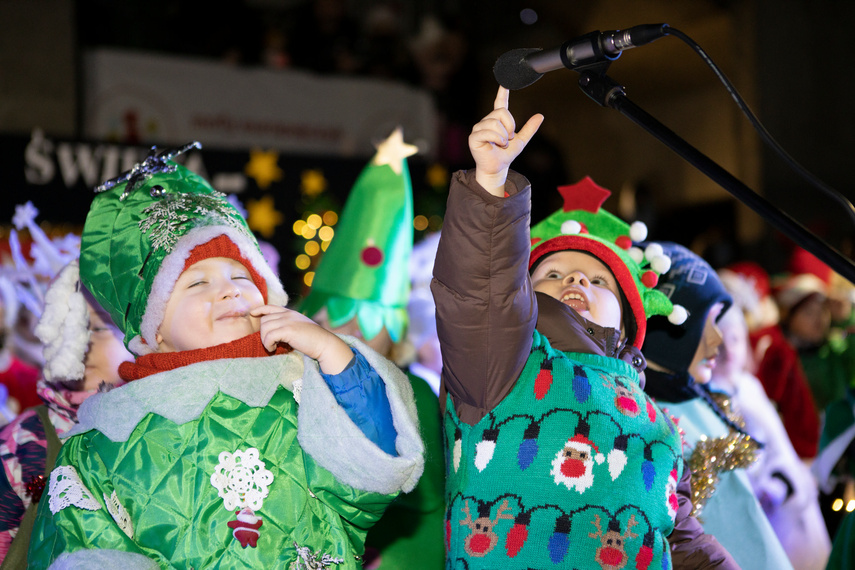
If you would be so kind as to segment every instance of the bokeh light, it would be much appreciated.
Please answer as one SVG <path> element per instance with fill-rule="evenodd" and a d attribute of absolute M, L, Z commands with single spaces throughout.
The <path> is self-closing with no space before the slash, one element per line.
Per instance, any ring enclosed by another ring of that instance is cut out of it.
<path fill-rule="evenodd" d="M 327 210 L 323 215 L 323 221 L 326 225 L 331 226 L 335 225 L 338 220 L 338 216 L 336 212 L 331 210 Z"/>
<path fill-rule="evenodd" d="M 323 241 L 330 241 L 334 236 L 334 229 L 328 225 L 321 227 L 318 231 L 318 237 Z"/>
<path fill-rule="evenodd" d="M 311 260 L 309 256 L 304 254 L 301 254 L 296 257 L 295 262 L 296 267 L 301 270 L 307 269 L 311 264 Z"/>
<path fill-rule="evenodd" d="M 526 8 L 520 11 L 520 19 L 523 24 L 527 25 L 531 25 L 535 24 L 538 20 L 538 15 L 536 11 L 530 8 Z"/>
<path fill-rule="evenodd" d="M 413 225 L 415 230 L 421 231 L 425 230 L 428 226 L 428 220 L 425 216 L 421 215 L 414 216 Z"/>
<path fill-rule="evenodd" d="M 309 227 L 316 230 L 322 226 L 323 221 L 320 215 L 316 214 L 312 214 L 307 217 L 306 222 Z"/>

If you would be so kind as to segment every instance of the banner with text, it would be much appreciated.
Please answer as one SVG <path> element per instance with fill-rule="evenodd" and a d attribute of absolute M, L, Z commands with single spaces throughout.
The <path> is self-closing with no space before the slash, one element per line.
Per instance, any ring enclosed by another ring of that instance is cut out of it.
<path fill-rule="evenodd" d="M 375 152 L 371 142 L 380 142 L 397 126 L 402 126 L 407 141 L 418 146 L 423 157 L 435 154 L 437 118 L 432 99 L 427 91 L 396 82 L 367 78 L 348 78 L 318 75 L 303 71 L 237 67 L 214 61 L 108 50 L 93 50 L 84 54 L 84 136 L 94 140 L 107 140 L 130 144 L 154 144 L 179 145 L 196 139 L 211 147 L 247 149 L 254 147 L 274 149 L 287 153 L 353 157 L 370 156 Z"/>

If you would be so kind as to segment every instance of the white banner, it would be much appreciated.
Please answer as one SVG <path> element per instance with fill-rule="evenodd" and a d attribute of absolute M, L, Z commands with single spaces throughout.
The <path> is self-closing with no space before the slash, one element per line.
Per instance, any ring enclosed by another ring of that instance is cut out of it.
<path fill-rule="evenodd" d="M 132 144 L 180 145 L 195 139 L 207 147 L 230 149 L 275 149 L 284 153 L 341 156 L 371 156 L 375 151 L 373 143 L 382 142 L 397 125 L 403 126 L 405 141 L 418 146 L 423 156 L 433 154 L 436 141 L 436 115 L 430 95 L 426 91 L 399 83 L 376 79 L 318 75 L 295 70 L 273 70 L 237 67 L 212 61 L 97 49 L 84 55 L 84 131 L 87 138 Z"/>

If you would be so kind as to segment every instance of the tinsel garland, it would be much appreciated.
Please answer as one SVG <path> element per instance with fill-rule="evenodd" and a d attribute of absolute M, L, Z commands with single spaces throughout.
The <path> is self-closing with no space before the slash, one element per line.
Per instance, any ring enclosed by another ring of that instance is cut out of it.
<path fill-rule="evenodd" d="M 757 460 L 757 452 L 760 447 L 759 443 L 749 435 L 730 429 L 726 436 L 717 438 L 702 436 L 696 444 L 687 463 L 692 471 L 693 508 L 692 515 L 698 518 L 707 501 L 715 492 L 721 473 L 748 466 Z M 713 399 L 733 422 L 744 428 L 744 420 L 732 410 L 729 398 L 722 394 L 712 394 Z"/>

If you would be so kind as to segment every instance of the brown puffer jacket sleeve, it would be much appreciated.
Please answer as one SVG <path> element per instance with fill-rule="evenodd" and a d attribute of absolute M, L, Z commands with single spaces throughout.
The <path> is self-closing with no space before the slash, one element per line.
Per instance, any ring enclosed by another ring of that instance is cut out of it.
<path fill-rule="evenodd" d="M 444 390 L 450 394 L 459 418 L 470 425 L 476 423 L 509 393 L 522 370 L 528 355 L 537 317 L 535 298 L 528 277 L 530 206 L 530 186 L 526 178 L 514 172 L 509 173 L 505 198 L 493 197 L 475 181 L 474 171 L 459 171 L 452 176 L 446 213 L 434 267 L 434 277 L 431 287 L 436 303 L 437 328 L 443 359 L 442 381 Z"/>
<path fill-rule="evenodd" d="M 691 485 L 691 471 L 688 465 L 684 462 L 683 474 L 677 490 L 679 507 L 676 517 L 674 529 L 668 538 L 672 556 L 672 566 L 673 570 L 690 569 L 702 569 L 711 568 L 733 570 L 739 570 L 740 567 L 728 552 L 712 535 L 706 534 L 701 524 L 695 517 L 691 516 L 693 505 L 691 501 L 692 492 Z"/>

